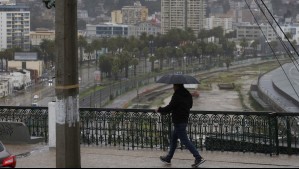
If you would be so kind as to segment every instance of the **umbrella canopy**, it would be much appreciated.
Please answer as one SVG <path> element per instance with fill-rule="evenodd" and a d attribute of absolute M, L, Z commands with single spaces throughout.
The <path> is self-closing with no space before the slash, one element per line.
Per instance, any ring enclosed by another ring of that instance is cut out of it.
<path fill-rule="evenodd" d="M 160 78 L 157 82 L 158 83 L 175 84 L 199 84 L 200 82 L 194 77 L 188 75 L 178 74 L 173 74 L 171 75 L 165 75 Z"/>

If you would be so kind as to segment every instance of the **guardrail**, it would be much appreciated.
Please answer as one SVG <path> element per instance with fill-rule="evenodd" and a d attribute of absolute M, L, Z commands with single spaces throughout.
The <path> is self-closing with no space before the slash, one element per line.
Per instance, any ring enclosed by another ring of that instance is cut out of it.
<path fill-rule="evenodd" d="M 246 112 L 192 111 L 191 113 L 187 130 L 191 140 L 195 144 L 198 149 L 212 151 L 227 151 L 250 152 L 264 153 L 272 155 L 275 154 L 287 154 L 292 155 L 294 154 L 299 155 L 299 113 L 293 113 L 254 112 Z M 110 109 L 80 108 L 81 144 L 94 146 L 117 147 L 130 150 L 141 149 L 153 149 L 164 150 L 168 149 L 171 132 L 172 128 L 170 115 L 163 115 L 154 113 L 154 110 L 142 109 Z M 0 121 L 11 121 L 24 122 L 28 127 L 32 136 L 45 137 L 45 144 L 48 140 L 48 109 L 45 107 L 0 107 Z M 184 149 L 183 144 L 179 148 Z"/>

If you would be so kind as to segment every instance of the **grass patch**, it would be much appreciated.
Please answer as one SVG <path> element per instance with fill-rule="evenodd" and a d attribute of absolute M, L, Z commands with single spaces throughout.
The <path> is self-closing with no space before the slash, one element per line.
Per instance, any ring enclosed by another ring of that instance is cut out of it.
<path fill-rule="evenodd" d="M 83 91 L 84 92 L 80 93 L 80 97 L 83 97 L 91 95 L 95 92 L 96 92 L 104 88 L 103 86 L 95 86 L 97 87 L 88 88 L 90 89 Z"/>

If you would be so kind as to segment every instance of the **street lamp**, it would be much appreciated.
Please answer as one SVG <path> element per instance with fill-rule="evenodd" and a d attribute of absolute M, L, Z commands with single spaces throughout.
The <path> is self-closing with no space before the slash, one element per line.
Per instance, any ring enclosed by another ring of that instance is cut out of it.
<path fill-rule="evenodd" d="M 187 67 L 186 58 L 188 57 L 184 56 L 184 65 L 185 71 L 184 69 L 185 74 L 187 74 L 186 65 Z"/>
<path fill-rule="evenodd" d="M 151 57 L 153 54 L 153 46 L 154 42 L 155 41 L 151 40 L 149 42 Z"/>

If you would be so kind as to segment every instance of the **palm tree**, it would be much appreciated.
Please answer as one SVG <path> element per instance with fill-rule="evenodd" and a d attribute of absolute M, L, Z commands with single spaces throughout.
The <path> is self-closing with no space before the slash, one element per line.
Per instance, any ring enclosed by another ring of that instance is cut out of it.
<path fill-rule="evenodd" d="M 156 50 L 155 55 L 157 58 L 158 60 L 159 58 L 160 66 L 160 70 L 163 70 L 163 64 L 166 54 L 166 49 L 162 47 L 160 47 Z"/>
<path fill-rule="evenodd" d="M 132 58 L 129 52 L 125 51 L 122 51 L 119 55 L 119 56 L 121 63 L 121 69 L 123 69 L 124 67 L 125 71 L 125 77 L 128 78 L 129 76 L 129 67 L 131 63 Z"/>
<path fill-rule="evenodd" d="M 80 65 L 79 63 L 80 67 L 81 67 L 83 60 L 83 47 L 84 49 L 87 45 L 88 44 L 86 39 L 82 36 L 80 35 L 78 38 L 78 45 L 80 52 L 79 57 L 80 55 L 80 63 L 79 61 Z"/>
<path fill-rule="evenodd" d="M 144 64 L 145 68 L 144 66 L 145 70 L 144 73 L 148 72 L 147 71 L 147 58 L 149 54 L 149 49 L 150 48 L 146 47 L 142 49 L 142 53 L 144 57 L 145 66 Z"/>
<path fill-rule="evenodd" d="M 112 77 L 111 76 L 113 64 L 113 60 L 112 57 L 106 54 L 105 54 L 99 58 L 99 65 L 101 66 L 99 66 L 102 73 L 104 73 L 108 74 L 108 78 Z"/>
<path fill-rule="evenodd" d="M 17 47 L 18 48 L 13 48 L 5 49 L 4 51 L 4 55 L 6 62 L 6 72 L 8 72 L 8 61 L 10 60 L 14 60 L 14 53 L 17 52 L 21 52 L 22 50 L 21 48 Z"/>
<path fill-rule="evenodd" d="M 121 62 L 119 57 L 115 57 L 113 58 L 112 71 L 113 75 L 116 81 L 118 80 L 118 76 L 121 65 Z"/>
<path fill-rule="evenodd" d="M 90 77 L 90 65 L 91 55 L 93 51 L 94 53 L 94 49 L 92 45 L 93 44 L 87 44 L 86 49 L 85 47 L 85 52 L 88 53 L 88 81 Z"/>
<path fill-rule="evenodd" d="M 152 57 L 151 55 L 149 59 L 151 63 L 151 72 L 154 72 L 154 64 L 156 60 L 156 57 L 152 55 Z"/>
<path fill-rule="evenodd" d="M 134 57 L 132 60 L 132 64 L 134 68 L 134 76 L 138 75 L 137 74 L 137 66 L 139 62 L 137 58 Z"/>
<path fill-rule="evenodd" d="M 46 67 L 49 68 L 49 65 L 54 63 L 55 57 L 55 42 L 56 41 L 52 40 L 43 39 L 40 45 L 40 48 L 43 55 L 44 62 L 46 63 Z"/>
<path fill-rule="evenodd" d="M 251 45 L 251 46 L 254 50 L 254 55 L 256 58 L 257 54 L 257 48 L 259 44 L 259 41 L 258 40 L 254 40 L 254 41 Z"/>
<path fill-rule="evenodd" d="M 243 53 L 242 54 L 243 59 L 245 56 L 245 49 L 248 45 L 248 43 L 246 39 L 244 38 L 243 38 L 240 44 L 240 45 L 242 48 Z"/>
<path fill-rule="evenodd" d="M 101 41 L 98 39 L 94 39 L 96 40 L 93 40 L 91 44 L 93 49 L 95 50 L 96 58 L 96 69 L 98 69 L 98 62 L 99 56 L 98 51 L 101 50 L 102 46 Z"/>

